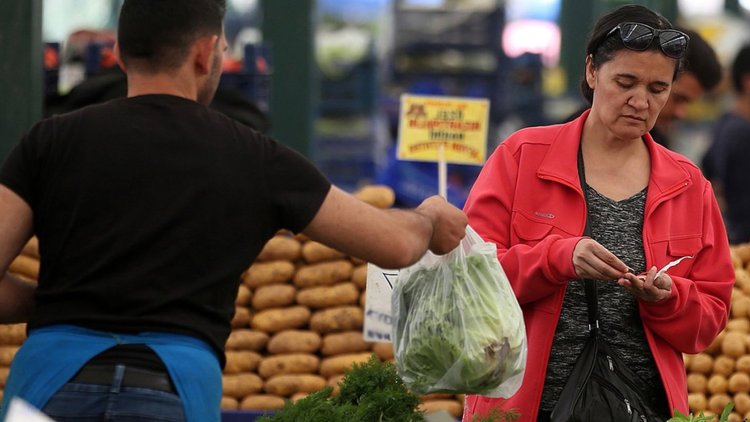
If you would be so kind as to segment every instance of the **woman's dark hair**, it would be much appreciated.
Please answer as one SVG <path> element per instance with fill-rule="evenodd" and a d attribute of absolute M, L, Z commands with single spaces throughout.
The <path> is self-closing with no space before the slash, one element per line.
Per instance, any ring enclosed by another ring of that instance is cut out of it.
<path fill-rule="evenodd" d="M 633 22 L 645 24 L 656 29 L 673 29 L 672 24 L 665 18 L 646 7 L 638 5 L 624 5 L 601 17 L 596 23 L 590 35 L 586 48 L 586 57 L 591 57 L 592 65 L 595 69 L 614 58 L 616 52 L 626 48 L 619 36 L 610 33 L 617 25 L 626 22 Z M 590 104 L 593 100 L 593 90 L 589 87 L 584 73 L 580 88 L 582 95 Z M 657 36 L 647 50 L 661 51 Z M 673 77 L 675 79 L 682 66 L 683 59 L 679 59 Z"/>
<path fill-rule="evenodd" d="M 742 94 L 743 92 L 743 86 L 742 79 L 748 74 L 750 74 L 750 44 L 746 44 L 740 49 L 734 59 L 732 64 L 731 73 L 732 84 L 735 92 Z"/>
<path fill-rule="evenodd" d="M 152 72 L 175 69 L 183 63 L 193 42 L 199 38 L 205 36 L 222 34 L 224 16 L 226 9 L 225 0 L 125 0 L 120 11 L 118 23 L 118 43 L 122 59 L 128 66 L 133 65 L 142 71 Z"/>

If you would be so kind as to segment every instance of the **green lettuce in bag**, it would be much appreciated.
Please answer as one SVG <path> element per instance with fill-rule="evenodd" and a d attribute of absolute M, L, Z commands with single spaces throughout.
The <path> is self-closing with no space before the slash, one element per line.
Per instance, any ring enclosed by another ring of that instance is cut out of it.
<path fill-rule="evenodd" d="M 491 397 L 510 397 L 520 387 L 525 367 L 527 350 L 525 328 L 522 312 L 504 272 L 497 258 L 495 245 L 484 241 L 471 227 L 467 227 L 467 234 L 460 245 L 448 254 L 438 256 L 429 252 L 417 263 L 400 271 L 391 299 L 393 320 L 392 333 L 397 371 L 407 386 L 417 394 L 442 393 L 478 394 Z"/>

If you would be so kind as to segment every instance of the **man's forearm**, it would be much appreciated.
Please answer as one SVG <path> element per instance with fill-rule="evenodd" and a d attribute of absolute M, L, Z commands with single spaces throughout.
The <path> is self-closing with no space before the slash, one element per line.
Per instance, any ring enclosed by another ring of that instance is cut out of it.
<path fill-rule="evenodd" d="M 34 295 L 37 285 L 33 282 L 23 280 L 9 273 L 5 273 L 0 281 L 0 323 L 17 323 L 24 322 L 28 319 L 32 312 L 34 307 Z"/>

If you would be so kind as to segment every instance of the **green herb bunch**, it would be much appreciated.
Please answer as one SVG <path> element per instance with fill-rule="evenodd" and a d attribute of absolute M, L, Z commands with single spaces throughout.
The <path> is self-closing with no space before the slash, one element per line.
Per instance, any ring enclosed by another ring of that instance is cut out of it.
<path fill-rule="evenodd" d="M 336 396 L 331 396 L 332 388 L 328 387 L 295 402 L 288 401 L 284 407 L 274 415 L 261 417 L 258 422 L 341 422 L 362 421 L 385 422 L 411 422 L 424 421 L 424 415 L 417 408 L 420 402 L 419 397 L 408 390 L 397 374 L 393 364 L 380 362 L 374 354 L 367 363 L 355 364 L 340 384 L 340 393 Z"/>
<path fill-rule="evenodd" d="M 704 416 L 703 412 L 696 416 L 691 413 L 688 415 L 684 415 L 676 409 L 675 411 L 675 416 L 668 420 L 667 422 L 707 422 L 716 420 L 718 418 L 718 422 L 727 422 L 732 409 L 734 405 L 730 401 L 725 407 L 722 412 L 720 416 Z"/>

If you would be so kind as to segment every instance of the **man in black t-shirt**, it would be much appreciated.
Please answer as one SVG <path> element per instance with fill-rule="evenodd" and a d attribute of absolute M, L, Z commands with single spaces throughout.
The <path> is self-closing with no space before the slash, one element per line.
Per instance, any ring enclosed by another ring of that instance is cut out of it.
<path fill-rule="evenodd" d="M 454 249 L 464 235 L 467 217 L 440 197 L 430 197 L 414 210 L 380 210 L 362 202 L 332 185 L 308 160 L 281 144 L 208 108 L 218 83 L 226 43 L 222 31 L 224 0 L 125 0 L 120 13 L 116 54 L 128 77 L 128 97 L 46 119 L 34 126 L 10 153 L 0 170 L 0 323 L 28 321 L 29 337 L 15 357 L 5 390 L 3 411 L 12 397 L 21 397 L 56 419 L 100 416 L 119 409 L 136 419 L 218 421 L 224 344 L 228 336 L 241 272 L 253 261 L 267 240 L 282 228 L 302 233 L 333 248 L 387 268 L 401 268 L 416 262 L 428 249 L 440 255 Z M 10 262 L 34 233 L 39 238 L 41 269 L 37 288 L 6 274 Z"/>

